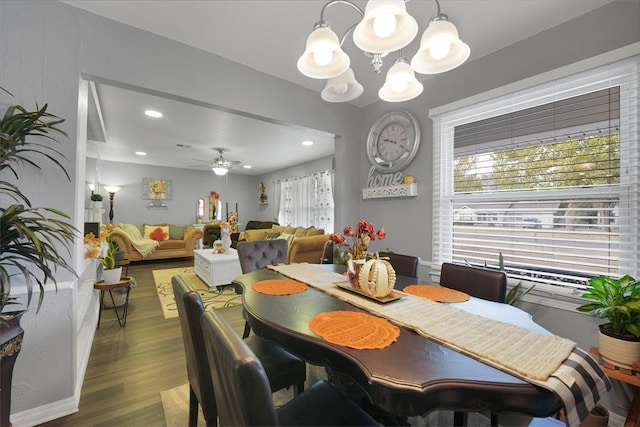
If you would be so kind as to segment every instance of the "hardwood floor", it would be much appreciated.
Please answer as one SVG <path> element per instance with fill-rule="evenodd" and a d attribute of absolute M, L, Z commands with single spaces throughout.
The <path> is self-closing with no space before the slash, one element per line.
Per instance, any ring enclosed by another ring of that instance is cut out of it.
<path fill-rule="evenodd" d="M 79 412 L 41 425 L 45 427 L 66 426 L 165 426 L 160 392 L 187 383 L 186 366 L 180 327 L 178 318 L 165 320 L 154 285 L 152 270 L 194 265 L 190 258 L 173 261 L 160 261 L 131 264 L 128 274 L 136 279 L 137 285 L 131 292 L 128 319 L 125 328 L 119 326 L 112 309 L 104 309 L 100 326 L 96 331 L 86 372 L 79 405 Z"/>

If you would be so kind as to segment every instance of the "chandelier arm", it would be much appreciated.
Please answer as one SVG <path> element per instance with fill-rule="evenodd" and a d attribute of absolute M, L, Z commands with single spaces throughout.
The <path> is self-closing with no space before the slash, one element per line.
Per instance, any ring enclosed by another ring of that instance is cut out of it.
<path fill-rule="evenodd" d="M 437 9 L 436 16 L 442 15 L 441 14 L 441 10 L 440 5 L 438 1 L 439 0 L 433 0 L 436 5 Z"/>
<path fill-rule="evenodd" d="M 349 6 L 355 10 L 359 13 L 361 17 L 364 17 L 364 12 L 356 5 L 350 1 L 346 0 L 334 0 L 330 1 L 324 5 L 321 11 L 321 15 L 320 19 L 324 22 L 324 13 L 326 9 L 336 4 L 344 4 Z"/>

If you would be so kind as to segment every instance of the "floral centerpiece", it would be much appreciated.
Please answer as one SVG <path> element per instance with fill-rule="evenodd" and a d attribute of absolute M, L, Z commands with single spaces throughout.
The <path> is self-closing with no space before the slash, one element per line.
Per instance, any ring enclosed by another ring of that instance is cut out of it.
<path fill-rule="evenodd" d="M 99 236 L 95 236 L 92 231 L 84 236 L 84 243 L 87 248 L 84 257 L 86 259 L 91 259 L 96 258 L 106 270 L 114 269 L 116 263 L 115 256 L 115 252 L 119 249 L 117 245 L 109 239 L 109 235 L 113 228 L 113 224 L 101 224 Z"/>
<path fill-rule="evenodd" d="M 360 219 L 357 223 L 355 229 L 350 226 L 345 227 L 342 234 L 336 233 L 330 235 L 329 240 L 335 243 L 334 263 L 344 264 L 349 255 L 355 260 L 364 260 L 372 256 L 367 252 L 370 242 L 376 239 L 382 240 L 386 238 L 386 233 L 382 227 L 375 231 L 374 225 L 365 219 Z M 347 237 L 351 237 L 352 243 L 347 242 Z"/>

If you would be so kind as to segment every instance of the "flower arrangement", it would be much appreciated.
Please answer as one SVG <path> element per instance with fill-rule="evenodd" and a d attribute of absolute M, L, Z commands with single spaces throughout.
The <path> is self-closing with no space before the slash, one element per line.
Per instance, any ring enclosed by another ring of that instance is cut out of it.
<path fill-rule="evenodd" d="M 365 219 L 360 219 L 357 224 L 355 230 L 350 226 L 345 227 L 342 234 L 336 233 L 330 235 L 329 240 L 334 242 L 337 247 L 338 257 L 334 256 L 334 260 L 344 261 L 344 255 L 349 252 L 354 259 L 366 259 L 371 257 L 367 250 L 370 242 L 376 239 L 382 240 L 386 238 L 386 233 L 382 227 L 375 231 L 374 225 Z M 347 242 L 346 237 L 352 237 L 353 245 Z"/>
<path fill-rule="evenodd" d="M 234 233 L 237 232 L 237 218 L 238 220 L 237 212 L 230 212 L 228 213 L 229 231 L 230 233 Z"/>
<path fill-rule="evenodd" d="M 219 193 L 216 193 L 218 192 L 212 190 L 211 192 L 210 190 L 210 199 L 214 200 L 218 200 L 219 198 Z"/>
<path fill-rule="evenodd" d="M 113 228 L 113 224 L 103 224 L 100 228 L 100 235 L 96 237 L 92 231 L 84 236 L 84 243 L 87 247 L 84 257 L 86 259 L 90 259 L 94 258 L 98 259 L 105 269 L 111 269 L 115 268 L 115 252 L 119 249 L 117 245 L 109 239 L 109 235 Z M 105 243 L 106 247 L 102 248 Z M 104 256 L 100 255 L 104 252 Z"/>

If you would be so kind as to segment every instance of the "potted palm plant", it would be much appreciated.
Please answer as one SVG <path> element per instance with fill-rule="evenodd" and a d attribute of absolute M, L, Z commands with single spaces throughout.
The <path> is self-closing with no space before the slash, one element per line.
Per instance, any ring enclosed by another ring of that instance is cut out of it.
<path fill-rule="evenodd" d="M 57 127 L 64 120 L 47 112 L 47 104 L 31 112 L 18 105 L 10 106 L 0 118 L 0 356 L 1 375 L 0 394 L 0 427 L 8 426 L 11 400 L 11 382 L 13 366 L 21 348 L 23 332 L 19 322 L 24 311 L 9 311 L 10 305 L 23 304 L 10 294 L 12 281 L 26 287 L 27 295 L 26 308 L 30 305 L 35 284 L 39 287 L 38 310 L 42 304 L 45 284 L 52 282 L 56 285 L 55 273 L 59 267 L 76 274 L 64 257 L 65 253 L 69 254 L 77 230 L 67 221 L 69 217 L 58 209 L 33 207 L 27 197 L 18 186 L 6 179 L 18 180 L 22 167 L 42 169 L 38 162 L 41 158 L 60 168 L 69 180 L 69 176 L 61 161 L 64 157 L 54 144 L 59 143 L 56 137 L 67 135 Z"/>
<path fill-rule="evenodd" d="M 599 326 L 599 352 L 605 361 L 624 368 L 631 368 L 632 362 L 640 360 L 640 282 L 628 275 L 616 279 L 603 275 L 589 279 L 586 293 L 581 297 L 593 301 L 576 308 L 582 312 L 589 312 L 600 318 L 607 319 L 608 322 Z"/>

